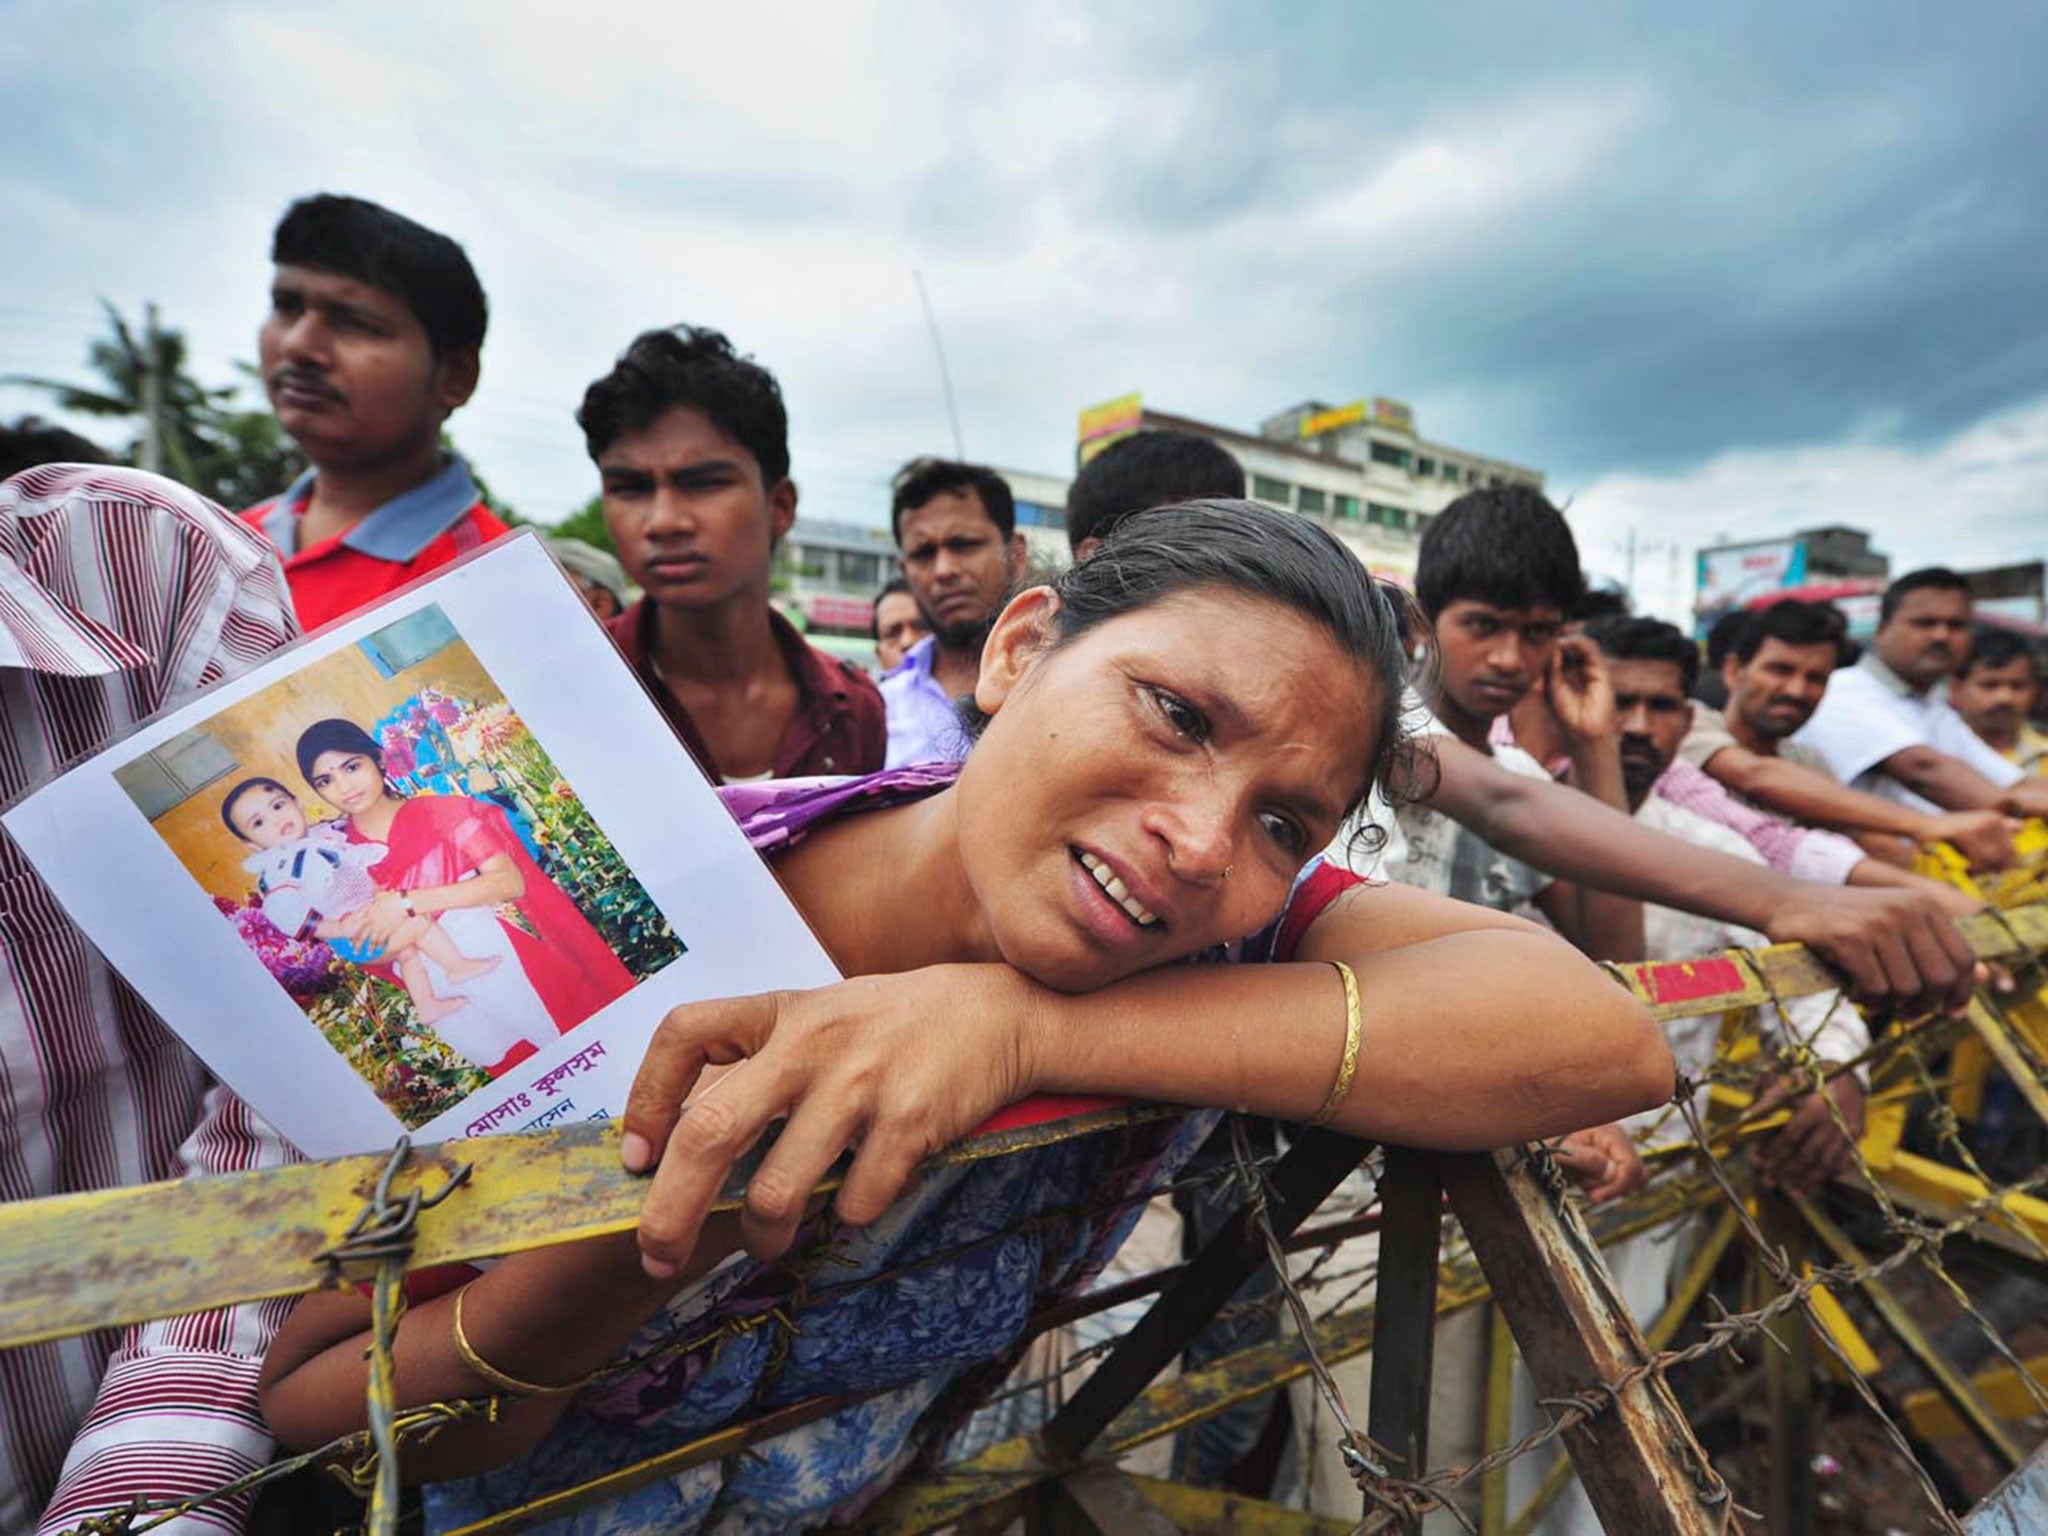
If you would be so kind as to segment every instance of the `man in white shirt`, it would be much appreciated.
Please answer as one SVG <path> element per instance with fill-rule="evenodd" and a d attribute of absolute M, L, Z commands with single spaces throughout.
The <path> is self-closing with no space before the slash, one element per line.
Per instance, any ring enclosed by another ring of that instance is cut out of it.
<path fill-rule="evenodd" d="M 1787 600 L 1752 614 L 1719 668 L 1727 696 L 1725 713 L 1700 705 L 1679 754 L 1742 799 L 1782 817 L 1859 837 L 1867 850 L 1899 863 L 1909 860 L 1913 846 L 1950 842 L 1977 867 L 1998 868 L 2012 862 L 2014 824 L 1995 808 L 1928 813 L 1838 782 L 1827 759 L 1795 738 L 1824 701 L 1847 652 L 1846 623 L 1833 605 Z"/>
<path fill-rule="evenodd" d="M 1971 598 L 1965 578 L 1945 568 L 1928 568 L 1904 575 L 1884 592 L 1874 643 L 1855 666 L 1836 672 L 1820 704 L 1795 741 L 1819 753 L 1839 780 L 1923 812 L 1992 808 L 2018 815 L 2048 815 L 2048 784 L 2026 784 L 2022 771 L 1983 742 L 1948 704 L 1942 686 L 1968 651 Z"/>

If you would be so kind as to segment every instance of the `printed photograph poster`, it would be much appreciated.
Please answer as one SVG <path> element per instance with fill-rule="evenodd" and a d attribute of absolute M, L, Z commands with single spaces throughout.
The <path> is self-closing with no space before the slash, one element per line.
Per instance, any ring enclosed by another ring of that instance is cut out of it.
<path fill-rule="evenodd" d="M 538 539 L 518 535 L 162 716 L 18 803 L 4 822 L 73 918 L 138 992 L 216 1073 L 311 1156 L 387 1147 L 401 1130 L 425 1141 L 544 1127 L 617 1114 L 655 1024 L 676 1003 L 836 980 L 830 961 Z"/>

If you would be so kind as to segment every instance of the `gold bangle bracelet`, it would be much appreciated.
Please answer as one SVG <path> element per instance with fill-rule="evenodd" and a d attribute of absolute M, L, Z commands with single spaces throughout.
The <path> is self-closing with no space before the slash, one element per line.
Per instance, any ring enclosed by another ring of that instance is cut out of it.
<path fill-rule="evenodd" d="M 472 1281 L 466 1283 L 456 1292 L 452 1320 L 453 1341 L 459 1356 L 470 1370 L 500 1392 L 525 1397 L 534 1397 L 556 1395 L 577 1390 L 576 1385 L 548 1386 L 527 1382 L 501 1371 L 484 1360 L 468 1340 L 463 1324 L 463 1306 Z"/>
<path fill-rule="evenodd" d="M 1362 1010 L 1356 978 L 1350 967 L 1341 961 L 1330 961 L 1343 982 L 1346 1016 L 1346 1034 L 1341 1062 L 1336 1078 L 1323 1104 L 1309 1124 L 1315 1127 L 1326 1125 L 1347 1097 L 1353 1084 L 1360 1052 L 1362 1032 Z"/>

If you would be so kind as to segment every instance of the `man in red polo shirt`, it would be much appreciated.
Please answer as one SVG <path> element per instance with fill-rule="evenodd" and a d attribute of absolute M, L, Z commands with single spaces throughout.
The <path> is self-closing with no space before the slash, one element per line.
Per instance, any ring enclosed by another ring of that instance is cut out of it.
<path fill-rule="evenodd" d="M 313 464 L 286 492 L 241 514 L 278 548 L 301 625 L 309 632 L 359 609 L 507 530 L 482 502 L 467 464 L 441 448 L 441 425 L 476 389 L 487 318 L 486 297 L 462 248 L 450 238 L 363 199 L 321 194 L 294 203 L 274 231 L 271 311 L 259 334 L 261 375 L 280 425 Z"/>
<path fill-rule="evenodd" d="M 775 378 L 714 330 L 681 327 L 643 333 L 620 356 L 612 371 L 589 387 L 576 417 L 600 476 L 606 524 L 627 574 L 647 594 L 606 626 L 681 738 L 714 781 L 872 772 L 883 767 L 886 733 L 881 695 L 864 671 L 812 649 L 768 601 L 773 548 L 794 523 L 798 489 L 789 477 L 786 410 Z"/>

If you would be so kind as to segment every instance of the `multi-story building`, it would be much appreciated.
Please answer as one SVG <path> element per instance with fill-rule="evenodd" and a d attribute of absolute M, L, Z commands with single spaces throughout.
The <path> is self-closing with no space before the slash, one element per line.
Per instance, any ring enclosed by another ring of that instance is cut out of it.
<path fill-rule="evenodd" d="M 1373 571 L 1405 580 L 1412 578 L 1421 532 L 1435 513 L 1466 490 L 1519 482 L 1541 489 L 1542 473 L 1501 459 L 1419 437 L 1407 405 L 1383 398 L 1333 408 L 1320 401 L 1304 402 L 1266 419 L 1255 434 L 1149 408 L 1135 395 L 1083 413 L 1080 452 L 1084 459 L 1100 446 L 1136 430 L 1173 429 L 1206 437 L 1228 450 L 1245 468 L 1250 496 L 1321 521 Z"/>
<path fill-rule="evenodd" d="M 1147 408 L 1135 395 L 1083 414 L 1081 456 L 1136 429 L 1174 429 L 1204 436 L 1224 447 L 1244 466 L 1250 496 L 1321 521 L 1373 571 L 1406 580 L 1412 576 L 1421 532 L 1434 512 L 1468 489 L 1517 481 L 1541 488 L 1542 474 L 1513 463 L 1422 439 L 1415 432 L 1407 407 L 1385 399 L 1334 408 L 1310 401 L 1266 419 L 1255 434 Z M 776 601 L 815 638 L 869 636 L 873 594 L 896 572 L 895 548 L 888 527 L 806 518 L 799 521 L 778 553 Z M 1025 536 L 1033 578 L 1047 576 L 1069 563 L 1064 514 L 1069 478 L 1030 470 L 998 469 L 1013 491 L 1018 529 Z"/>
<path fill-rule="evenodd" d="M 814 638 L 836 635 L 870 639 L 873 597 L 897 571 L 896 550 L 889 527 L 801 517 L 777 550 L 774 572 L 774 601 Z"/>

